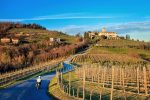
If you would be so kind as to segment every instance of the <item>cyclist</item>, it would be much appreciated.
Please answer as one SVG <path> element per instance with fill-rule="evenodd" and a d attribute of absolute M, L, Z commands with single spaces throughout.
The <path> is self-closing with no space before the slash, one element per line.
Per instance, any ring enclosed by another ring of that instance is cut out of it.
<path fill-rule="evenodd" d="M 37 90 L 40 86 L 41 84 L 41 76 L 38 76 L 37 80 L 36 81 Z"/>

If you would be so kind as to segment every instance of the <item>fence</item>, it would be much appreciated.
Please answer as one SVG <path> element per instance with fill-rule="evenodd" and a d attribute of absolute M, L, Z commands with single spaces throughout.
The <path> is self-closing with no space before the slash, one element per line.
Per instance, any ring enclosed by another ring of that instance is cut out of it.
<path fill-rule="evenodd" d="M 137 66 L 139 65 L 131 66 L 116 66 L 118 65 L 112 66 L 103 66 L 96 64 L 84 64 L 83 66 L 75 69 L 75 76 L 80 80 L 77 80 L 81 83 L 80 86 L 76 87 L 73 85 L 72 85 L 70 71 L 68 82 L 64 84 L 63 79 L 62 73 L 60 74 L 58 74 L 59 84 L 61 88 L 64 92 L 68 94 L 68 96 L 72 96 L 76 98 L 77 99 L 83 98 L 83 99 L 87 98 L 91 100 L 92 98 L 96 98 L 100 100 L 103 98 L 104 98 L 102 94 L 103 91 L 108 91 L 109 95 L 108 97 L 104 97 L 106 98 L 110 98 L 110 100 L 118 98 L 124 99 L 128 99 L 127 94 L 132 94 L 147 97 L 145 96 L 150 96 L 150 66 Z M 93 89 L 89 87 L 88 86 L 86 83 L 90 83 L 97 84 L 97 85 L 96 89 L 95 86 Z M 123 95 L 117 94 L 118 96 L 115 94 L 119 92 L 120 93 Z"/>
<path fill-rule="evenodd" d="M 16 71 L 8 73 L 6 73 L 2 75 L 0 75 L 0 86 L 3 86 L 7 84 L 12 82 L 13 81 L 24 78 L 25 77 L 32 75 L 45 70 L 49 70 L 54 68 L 58 66 L 53 66 L 63 61 L 65 59 L 60 59 L 58 60 L 54 60 L 48 63 L 48 62 L 43 64 L 39 64 L 38 66 L 31 67 Z"/>

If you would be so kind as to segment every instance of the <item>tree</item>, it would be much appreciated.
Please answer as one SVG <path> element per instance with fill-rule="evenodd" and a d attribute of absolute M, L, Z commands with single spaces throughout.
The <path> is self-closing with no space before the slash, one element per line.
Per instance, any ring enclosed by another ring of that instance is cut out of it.
<path fill-rule="evenodd" d="M 9 55 L 6 53 L 2 53 L 1 56 L 1 62 L 5 64 L 9 64 L 11 60 Z"/>
<path fill-rule="evenodd" d="M 84 33 L 84 38 L 87 39 L 89 39 L 89 33 L 87 32 Z"/>
<path fill-rule="evenodd" d="M 120 39 L 125 39 L 125 37 L 121 36 L 120 35 Z"/>
<path fill-rule="evenodd" d="M 107 36 L 103 35 L 101 35 L 100 38 L 103 39 L 107 39 Z"/>
<path fill-rule="evenodd" d="M 81 37 L 81 35 L 82 34 L 78 33 L 74 36 L 79 37 Z"/>
<path fill-rule="evenodd" d="M 76 40 L 78 42 L 82 42 L 83 40 L 83 38 L 81 37 L 77 37 Z"/>
<path fill-rule="evenodd" d="M 127 34 L 126 36 L 126 40 L 130 40 L 130 35 Z"/>

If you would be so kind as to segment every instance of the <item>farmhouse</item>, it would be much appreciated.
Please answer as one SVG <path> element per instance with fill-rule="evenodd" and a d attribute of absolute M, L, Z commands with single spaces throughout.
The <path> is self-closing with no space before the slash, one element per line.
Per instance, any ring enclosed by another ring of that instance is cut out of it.
<path fill-rule="evenodd" d="M 14 44 L 18 44 L 19 43 L 19 39 L 15 38 L 12 38 L 12 43 Z"/>
<path fill-rule="evenodd" d="M 50 38 L 50 42 L 61 42 L 61 39 L 59 38 Z"/>
<path fill-rule="evenodd" d="M 48 44 L 50 45 L 54 45 L 56 43 L 61 43 L 61 39 L 59 38 L 49 38 L 50 43 Z"/>
<path fill-rule="evenodd" d="M 8 38 L 4 37 L 6 38 L 1 38 L 1 43 L 10 43 L 11 42 L 10 38 Z"/>

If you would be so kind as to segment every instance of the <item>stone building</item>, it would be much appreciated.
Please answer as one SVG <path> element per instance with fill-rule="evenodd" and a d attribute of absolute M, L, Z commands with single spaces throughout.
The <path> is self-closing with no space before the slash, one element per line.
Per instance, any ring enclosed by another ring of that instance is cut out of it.
<path fill-rule="evenodd" d="M 115 32 L 110 32 L 106 31 L 106 28 L 102 28 L 102 31 L 100 32 L 91 32 L 90 31 L 89 36 L 92 40 L 94 37 L 102 36 L 106 36 L 108 40 L 109 39 L 117 39 L 118 37 L 117 38 L 117 33 Z"/>
<path fill-rule="evenodd" d="M 107 37 L 108 38 L 116 38 L 117 37 L 117 33 L 115 32 L 107 32 L 105 28 L 103 28 L 101 32 L 98 33 L 98 36 L 102 36 L 103 35 Z"/>

